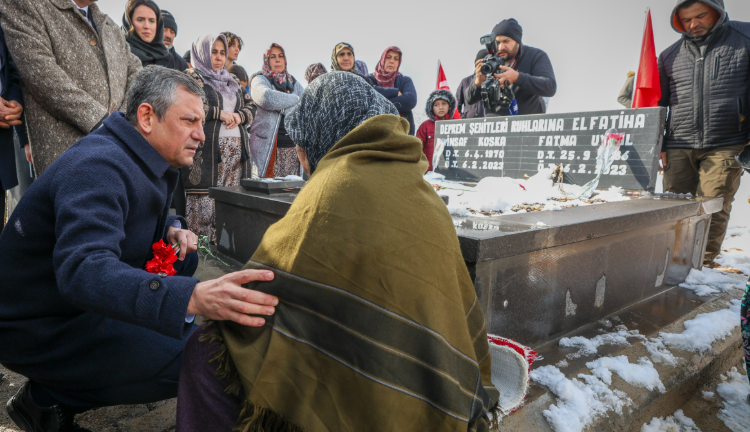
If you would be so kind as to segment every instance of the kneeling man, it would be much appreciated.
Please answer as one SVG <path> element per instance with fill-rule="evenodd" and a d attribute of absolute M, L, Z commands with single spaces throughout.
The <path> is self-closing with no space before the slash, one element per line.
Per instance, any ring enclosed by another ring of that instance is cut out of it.
<path fill-rule="evenodd" d="M 184 343 L 193 330 L 193 318 L 196 313 L 217 320 L 232 320 L 240 325 L 262 326 L 265 319 L 246 315 L 271 315 L 277 298 L 240 287 L 251 280 L 272 280 L 272 272 L 247 270 L 202 283 L 191 277 L 197 266 L 196 236 L 186 229 L 186 220 L 168 214 L 180 167 L 189 166 L 204 135 L 203 91 L 189 76 L 153 65 L 138 73 L 130 90 L 126 113 L 114 112 L 100 129 L 77 142 L 38 178 L 19 203 L 0 239 L 0 364 L 30 378 L 7 404 L 9 416 L 24 431 L 83 431 L 74 424 L 73 415 L 95 407 L 152 402 L 176 396 Z M 149 273 L 144 268 L 152 256 L 152 245 L 160 240 L 181 246 L 175 277 Z"/>

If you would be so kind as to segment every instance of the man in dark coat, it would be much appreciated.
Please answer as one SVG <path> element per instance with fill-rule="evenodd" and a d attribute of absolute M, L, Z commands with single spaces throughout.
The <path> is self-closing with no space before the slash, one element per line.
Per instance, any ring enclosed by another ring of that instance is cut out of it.
<path fill-rule="evenodd" d="M 481 118 L 485 116 L 484 107 L 482 101 L 471 104 L 466 103 L 465 92 L 466 90 L 476 78 L 474 73 L 471 75 L 466 77 L 460 82 L 456 92 L 457 107 L 462 119 L 475 118 Z M 475 60 L 475 66 L 477 61 L 484 59 L 488 54 L 487 49 L 482 49 L 477 54 Z"/>
<path fill-rule="evenodd" d="M 115 112 L 104 122 L 103 127 L 75 143 L 35 181 L 19 203 L 0 239 L 0 364 L 30 379 L 7 404 L 8 414 L 19 427 L 28 432 L 74 430 L 73 415 L 95 407 L 152 402 L 176 396 L 183 350 L 195 313 L 218 320 L 229 319 L 245 325 L 262 325 L 265 320 L 245 314 L 270 315 L 277 299 L 240 287 L 251 280 L 271 280 L 271 272 L 235 272 L 216 280 L 201 282 L 191 277 L 197 266 L 196 235 L 187 230 L 184 218 L 169 215 L 169 204 L 182 167 L 190 165 L 204 134 L 203 92 L 193 79 L 183 73 L 151 65 L 136 76 L 128 96 L 127 113 Z M 179 260 L 174 264 L 175 276 L 168 276 L 169 268 L 156 275 L 145 270 L 153 245 L 161 241 L 180 247 Z"/>
<path fill-rule="evenodd" d="M 174 39 L 176 38 L 178 29 L 174 16 L 169 12 L 165 10 L 161 10 L 161 16 L 164 23 L 164 31 L 163 44 L 169 49 L 170 55 L 173 59 L 173 61 L 176 70 L 183 72 L 189 68 L 188 64 L 183 57 L 176 53 L 174 46 Z"/>
<path fill-rule="evenodd" d="M 545 52 L 534 47 L 522 45 L 522 29 L 516 20 L 511 18 L 502 21 L 494 27 L 492 32 L 496 37 L 498 45 L 498 54 L 503 57 L 506 66 L 499 66 L 503 72 L 494 74 L 501 84 L 510 83 L 515 94 L 518 105 L 518 114 L 522 115 L 533 114 L 541 114 L 547 112 L 544 97 L 553 97 L 556 93 L 556 81 L 553 69 L 549 58 Z M 480 70 L 485 61 L 479 59 L 476 63 L 475 80 L 465 89 L 465 104 L 482 103 L 481 86 L 487 78 Z M 499 114 L 486 110 L 485 117 L 510 115 L 510 110 L 504 109 Z"/>
<path fill-rule="evenodd" d="M 18 135 L 21 145 L 28 144 L 28 139 L 25 127 L 22 122 L 23 100 L 20 77 L 6 46 L 2 29 L 0 27 L 0 193 L 3 197 L 0 201 L 0 230 L 4 222 L 4 214 L 6 206 L 5 191 L 13 188 L 18 185 L 14 145 L 14 129 Z"/>
<path fill-rule="evenodd" d="M 750 23 L 730 21 L 722 0 L 679 0 L 670 18 L 672 26 L 681 36 L 680 40 L 662 52 L 658 59 L 662 96 L 659 105 L 670 108 L 662 158 L 665 168 L 664 191 L 723 198 L 723 209 L 712 215 L 708 241 L 704 258 L 704 265 L 713 266 L 713 261 L 720 252 L 735 195 L 739 187 L 742 170 L 735 159 L 750 139 Z"/>

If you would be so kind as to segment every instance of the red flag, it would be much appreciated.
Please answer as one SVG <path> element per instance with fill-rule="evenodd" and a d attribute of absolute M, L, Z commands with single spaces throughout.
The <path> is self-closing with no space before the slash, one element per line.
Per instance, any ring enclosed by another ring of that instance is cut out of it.
<path fill-rule="evenodd" d="M 439 60 L 439 65 L 437 81 L 436 89 L 441 90 L 445 90 L 450 91 L 448 84 L 447 79 L 443 70 L 442 65 Z M 459 119 L 461 118 L 457 108 L 456 108 L 453 115 L 453 119 Z"/>
<path fill-rule="evenodd" d="M 635 89 L 632 108 L 656 107 L 661 97 L 660 81 L 656 56 L 650 9 L 648 9 L 642 44 L 640 60 L 638 72 L 635 84 Z"/>

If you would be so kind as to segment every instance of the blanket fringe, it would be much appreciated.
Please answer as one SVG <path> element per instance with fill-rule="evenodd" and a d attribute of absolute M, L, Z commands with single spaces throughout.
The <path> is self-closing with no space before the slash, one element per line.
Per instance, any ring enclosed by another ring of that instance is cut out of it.
<path fill-rule="evenodd" d="M 239 419 L 234 429 L 243 432 L 306 432 L 304 429 L 294 424 L 283 416 L 267 408 L 252 404 L 246 400 L 239 415 Z"/>
<path fill-rule="evenodd" d="M 217 343 L 219 348 L 208 363 L 216 363 L 216 367 L 215 376 L 220 379 L 226 379 L 228 383 L 225 392 L 232 395 L 239 396 L 242 389 L 242 383 L 238 372 L 228 352 L 228 348 L 220 331 L 213 321 L 207 321 L 204 329 L 211 327 L 210 332 L 206 333 L 199 338 L 199 342 Z"/>

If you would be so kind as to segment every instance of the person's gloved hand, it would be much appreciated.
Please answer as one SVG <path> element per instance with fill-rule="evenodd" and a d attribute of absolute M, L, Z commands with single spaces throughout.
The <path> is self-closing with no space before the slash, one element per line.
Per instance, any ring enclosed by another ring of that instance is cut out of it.
<path fill-rule="evenodd" d="M 743 150 L 737 155 L 735 157 L 739 165 L 749 173 L 750 173 L 750 143 L 745 146 Z"/>

